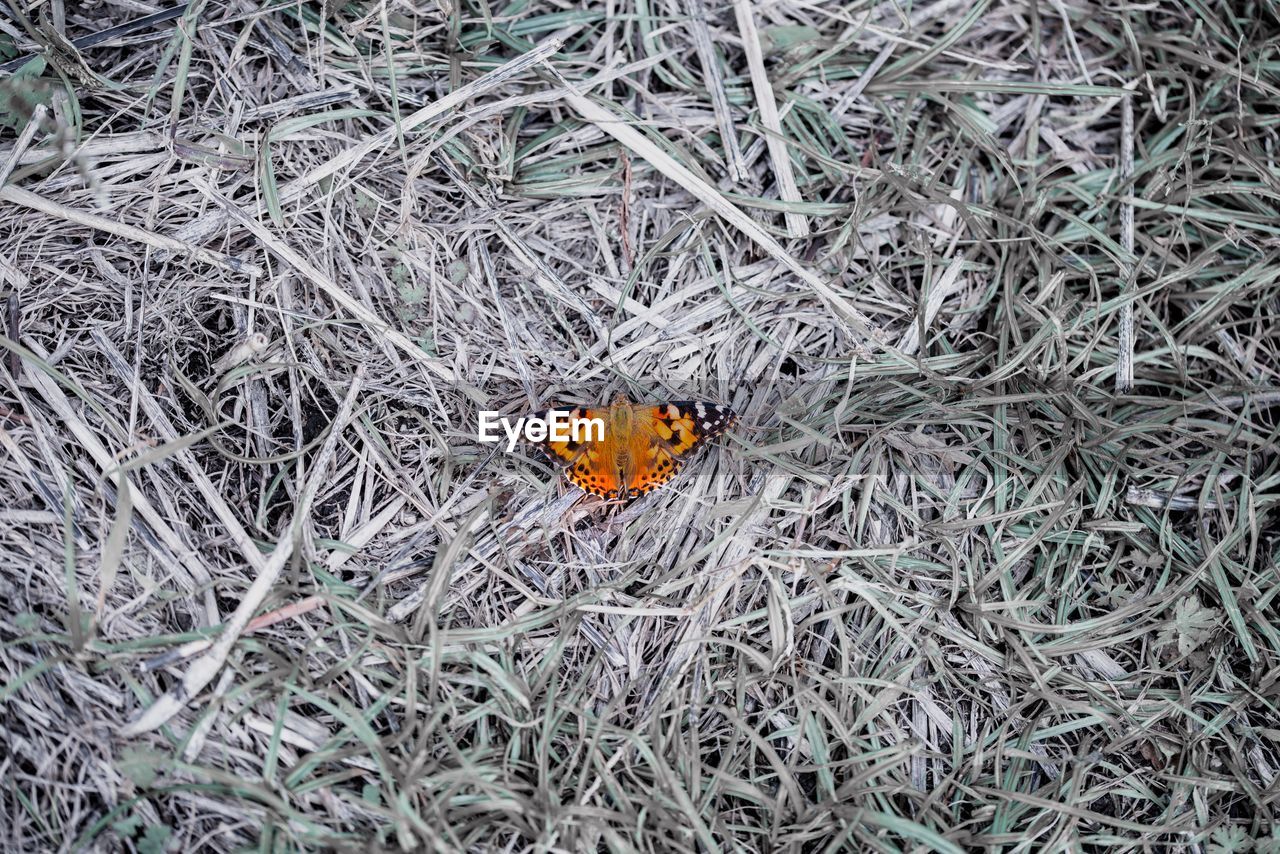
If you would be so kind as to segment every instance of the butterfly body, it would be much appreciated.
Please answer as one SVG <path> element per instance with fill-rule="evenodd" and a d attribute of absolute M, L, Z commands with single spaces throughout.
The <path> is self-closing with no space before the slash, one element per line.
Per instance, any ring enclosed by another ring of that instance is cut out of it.
<path fill-rule="evenodd" d="M 624 500 L 644 494 L 671 480 L 681 469 L 687 456 L 707 440 L 722 433 L 734 424 L 737 416 L 727 407 L 704 401 L 677 401 L 655 404 L 637 404 L 620 395 L 609 407 L 554 410 L 568 413 L 570 419 L 601 419 L 604 435 L 585 440 L 543 441 L 537 446 L 550 461 L 564 468 L 566 479 L 589 493 Z"/>

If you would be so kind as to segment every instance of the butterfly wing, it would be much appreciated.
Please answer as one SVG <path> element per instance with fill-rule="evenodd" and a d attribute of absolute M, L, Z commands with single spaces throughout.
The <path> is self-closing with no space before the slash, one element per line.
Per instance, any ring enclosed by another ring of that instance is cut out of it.
<path fill-rule="evenodd" d="M 635 444 L 631 449 L 631 458 L 636 461 L 627 483 L 627 493 L 642 495 L 670 481 L 683 467 L 685 458 L 707 441 L 725 432 L 736 422 L 736 414 L 728 407 L 704 401 L 673 401 L 661 404 L 636 406 L 636 420 L 647 428 L 635 431 Z"/>
<path fill-rule="evenodd" d="M 601 419 L 605 425 L 604 436 L 585 430 L 574 437 L 572 429 L 568 438 L 557 440 L 550 438 L 532 445 L 551 466 L 563 469 L 566 479 L 588 492 L 600 496 L 613 497 L 621 486 L 615 454 L 609 441 L 608 409 L 567 408 L 544 410 L 536 415 L 549 421 L 554 413 L 566 416 L 571 421 Z"/>

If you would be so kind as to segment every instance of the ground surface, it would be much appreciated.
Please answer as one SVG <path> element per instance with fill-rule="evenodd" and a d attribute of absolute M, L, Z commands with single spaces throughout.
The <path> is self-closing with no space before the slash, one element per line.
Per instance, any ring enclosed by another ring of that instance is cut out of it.
<path fill-rule="evenodd" d="M 0 35 L 10 54 L 42 44 L 48 59 L 5 83 L 0 263 L 7 329 L 0 399 L 0 846 L 7 850 L 387 847 L 468 850 L 1036 850 L 1109 845 L 1266 851 L 1277 804 L 1277 501 L 1280 23 L 1274 3 L 711 3 L 656 0 L 603 4 L 193 3 L 184 17 L 76 51 L 63 41 L 137 19 L 157 6 L 131 0 L 46 1 Z M 624 507 L 585 497 L 536 464 L 475 442 L 477 412 L 607 400 L 620 391 L 640 400 L 703 398 L 733 405 L 743 419 L 669 486 Z"/>

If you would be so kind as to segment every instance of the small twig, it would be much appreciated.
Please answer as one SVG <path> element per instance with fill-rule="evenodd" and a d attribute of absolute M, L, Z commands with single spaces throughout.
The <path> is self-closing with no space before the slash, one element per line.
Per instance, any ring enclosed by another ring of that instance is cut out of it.
<path fill-rule="evenodd" d="M 325 597 L 314 595 L 260 615 L 249 622 L 242 634 L 249 634 L 294 617 L 298 617 L 317 609 L 326 601 Z M 215 641 L 211 639 L 201 639 L 182 644 L 161 654 L 146 660 L 139 665 L 139 672 L 146 673 L 172 666 L 207 650 L 213 646 Z"/>
<path fill-rule="evenodd" d="M 286 534 L 282 538 L 226 623 L 222 633 L 208 652 L 190 666 L 182 680 L 162 695 L 135 720 L 121 728 L 120 733 L 124 738 L 139 735 L 160 727 L 176 714 L 213 679 L 225 662 L 233 645 L 250 623 L 254 613 L 267 597 L 301 537 L 303 523 L 319 490 L 329 475 L 329 469 L 343 431 L 353 416 L 356 400 L 363 385 L 367 365 L 361 363 L 356 370 L 347 393 L 334 420 L 333 427 L 319 453 L 297 500 L 295 514 Z"/>

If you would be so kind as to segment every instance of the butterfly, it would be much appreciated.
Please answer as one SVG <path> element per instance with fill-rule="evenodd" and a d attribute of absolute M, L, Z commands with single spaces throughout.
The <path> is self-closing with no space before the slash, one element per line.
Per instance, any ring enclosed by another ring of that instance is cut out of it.
<path fill-rule="evenodd" d="M 548 439 L 534 445 L 552 464 L 562 468 L 567 479 L 588 493 L 621 500 L 643 495 L 673 479 L 683 466 L 686 457 L 707 441 L 732 427 L 738 416 L 728 407 L 705 401 L 676 401 L 654 404 L 637 404 L 620 394 L 608 407 L 547 410 L 540 415 L 545 419 L 552 412 L 565 414 L 571 422 L 581 419 L 600 419 L 604 432 L 587 430 L 577 433 L 578 442 L 571 437 L 561 440 Z"/>

